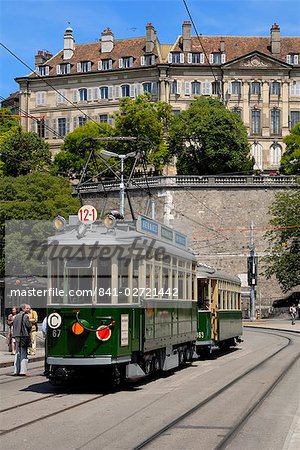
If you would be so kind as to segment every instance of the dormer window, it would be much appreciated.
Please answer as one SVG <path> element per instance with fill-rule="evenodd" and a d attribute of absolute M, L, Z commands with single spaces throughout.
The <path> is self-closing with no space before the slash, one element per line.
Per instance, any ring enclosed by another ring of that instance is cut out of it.
<path fill-rule="evenodd" d="M 133 57 L 124 57 L 120 59 L 119 60 L 119 68 L 131 68 L 133 65 L 134 60 Z"/>
<path fill-rule="evenodd" d="M 141 65 L 144 66 L 150 66 L 155 64 L 156 60 L 156 56 L 154 55 L 147 55 L 145 56 L 141 56 Z"/>
<path fill-rule="evenodd" d="M 191 64 L 204 64 L 204 53 L 188 53 L 188 63 Z"/>
<path fill-rule="evenodd" d="M 103 59 L 98 62 L 98 70 L 107 71 L 112 69 L 112 59 Z"/>
<path fill-rule="evenodd" d="M 226 56 L 225 53 L 219 52 L 213 52 L 215 53 L 211 53 L 210 56 L 209 61 L 210 59 L 210 64 L 224 64 L 226 60 Z"/>
<path fill-rule="evenodd" d="M 168 58 L 168 62 L 170 63 L 177 64 L 184 63 L 184 53 L 176 52 L 171 52 L 173 53 L 169 53 Z"/>
<path fill-rule="evenodd" d="M 39 75 L 42 76 L 48 76 L 49 74 L 49 66 L 40 66 L 38 69 Z"/>
<path fill-rule="evenodd" d="M 91 70 L 91 61 L 85 61 L 77 63 L 77 72 L 81 72 L 83 73 L 92 71 Z"/>
<path fill-rule="evenodd" d="M 59 64 L 61 65 L 57 65 L 57 74 L 66 75 L 64 74 L 69 74 L 71 69 L 71 65 L 69 64 Z"/>
<path fill-rule="evenodd" d="M 291 53 L 287 55 L 287 63 L 294 65 L 298 65 L 299 63 L 299 54 Z"/>

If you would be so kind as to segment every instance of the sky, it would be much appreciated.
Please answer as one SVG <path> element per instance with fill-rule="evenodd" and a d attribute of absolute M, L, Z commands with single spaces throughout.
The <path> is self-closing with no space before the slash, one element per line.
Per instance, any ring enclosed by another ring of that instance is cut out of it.
<path fill-rule="evenodd" d="M 184 0 L 152 0 L 11 0 L 0 0 L 0 42 L 30 67 L 34 69 L 34 57 L 38 50 L 49 50 L 53 55 L 63 48 L 63 35 L 69 21 L 72 27 L 76 43 L 96 42 L 105 28 L 110 27 L 117 39 L 140 36 L 144 36 L 146 23 L 152 22 L 156 30 L 161 43 L 173 43 L 182 30 L 182 21 L 190 19 L 185 4 L 186 3 L 198 33 L 204 35 L 269 36 L 271 27 L 274 22 L 279 24 L 282 36 L 295 36 L 300 34 L 300 0 Z M 11 93 L 19 90 L 14 78 L 26 75 L 31 71 L 0 45 L 0 101 Z M 192 36 L 197 34 L 192 28 Z"/>

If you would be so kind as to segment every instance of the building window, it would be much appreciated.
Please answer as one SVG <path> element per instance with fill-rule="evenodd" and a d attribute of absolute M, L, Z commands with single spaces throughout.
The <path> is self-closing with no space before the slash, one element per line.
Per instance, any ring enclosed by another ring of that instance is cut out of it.
<path fill-rule="evenodd" d="M 180 53 L 178 52 L 173 52 L 172 54 L 171 52 L 172 58 L 171 62 L 175 64 L 179 64 L 180 62 Z"/>
<path fill-rule="evenodd" d="M 121 87 L 121 91 L 122 97 L 130 97 L 130 85 L 122 85 Z"/>
<path fill-rule="evenodd" d="M 221 64 L 222 62 L 222 53 L 220 52 L 217 52 L 210 54 L 210 63 L 213 64 Z"/>
<path fill-rule="evenodd" d="M 87 90 L 86 88 L 82 88 L 84 89 L 79 89 L 79 99 L 82 103 L 83 102 L 87 101 L 87 95 L 88 97 Z"/>
<path fill-rule="evenodd" d="M 99 117 L 99 121 L 103 123 L 108 123 L 108 115 L 106 114 L 100 114 Z"/>
<path fill-rule="evenodd" d="M 58 118 L 58 130 L 60 137 L 64 137 L 66 134 L 66 118 Z"/>
<path fill-rule="evenodd" d="M 278 95 L 279 97 L 280 93 L 280 89 L 281 87 L 279 82 L 275 81 L 273 81 L 272 83 L 271 81 L 270 88 L 270 94 L 273 95 Z"/>
<path fill-rule="evenodd" d="M 270 147 L 270 164 L 275 165 L 279 165 L 281 160 L 282 152 L 281 146 L 279 144 L 275 143 Z"/>
<path fill-rule="evenodd" d="M 132 67 L 133 63 L 133 57 L 125 57 L 120 60 L 120 62 L 119 67 L 122 68 L 128 68 Z"/>
<path fill-rule="evenodd" d="M 291 111 L 290 114 L 290 129 L 294 127 L 294 126 L 300 122 L 300 111 Z"/>
<path fill-rule="evenodd" d="M 180 95 L 180 89 L 181 85 L 179 81 L 177 80 L 173 80 L 171 84 L 171 94 L 174 95 Z"/>
<path fill-rule="evenodd" d="M 78 123 L 79 127 L 82 127 L 87 121 L 87 120 L 86 116 L 79 116 L 78 119 Z"/>
<path fill-rule="evenodd" d="M 256 134 L 257 135 L 261 133 L 261 112 L 258 110 L 252 110 L 251 115 L 251 130 L 252 134 Z"/>
<path fill-rule="evenodd" d="M 36 92 L 36 106 L 40 106 L 45 105 L 46 101 L 46 92 L 42 91 L 38 91 L 40 92 Z"/>
<path fill-rule="evenodd" d="M 191 83 L 192 93 L 194 95 L 200 95 L 201 93 L 201 86 L 200 82 L 196 81 L 195 81 Z"/>
<path fill-rule="evenodd" d="M 251 94 L 254 95 L 260 95 L 261 93 L 261 86 L 260 82 L 252 82 L 251 85 Z"/>
<path fill-rule="evenodd" d="M 191 62 L 194 64 L 201 64 L 199 63 L 203 64 L 203 54 L 201 53 L 192 53 L 192 58 Z"/>
<path fill-rule="evenodd" d="M 271 112 L 271 134 L 276 134 L 276 135 L 280 134 L 281 130 L 280 129 L 280 110 L 276 109 L 273 109 Z"/>
<path fill-rule="evenodd" d="M 212 93 L 213 95 L 217 95 L 220 96 L 221 94 L 221 83 L 219 81 L 215 81 L 213 82 L 212 83 Z"/>
<path fill-rule="evenodd" d="M 253 143 L 251 146 L 251 154 L 254 158 L 255 162 L 255 164 L 253 168 L 256 170 L 262 170 L 262 148 L 261 144 L 257 143 Z"/>
<path fill-rule="evenodd" d="M 60 64 L 59 69 L 59 74 L 66 75 L 64 74 L 69 74 L 70 72 L 70 64 Z"/>
<path fill-rule="evenodd" d="M 235 95 L 241 95 L 241 82 L 237 81 L 233 81 L 231 87 L 232 85 L 232 94 Z"/>
<path fill-rule="evenodd" d="M 242 118 L 242 110 L 240 108 L 236 107 L 232 109 L 232 113 L 233 112 L 239 116 L 241 120 Z"/>
<path fill-rule="evenodd" d="M 145 58 L 145 65 L 148 66 L 154 65 L 156 60 L 155 55 L 146 55 Z"/>
<path fill-rule="evenodd" d="M 110 59 L 105 59 L 101 61 L 101 70 L 105 71 L 108 70 L 112 69 L 112 60 Z"/>
<path fill-rule="evenodd" d="M 45 138 L 45 124 L 44 119 L 37 119 L 37 133 L 40 138 Z"/>
<path fill-rule="evenodd" d="M 85 73 L 86 72 L 90 72 L 91 70 L 91 61 L 84 61 L 77 64 L 77 72 L 81 72 Z"/>
<path fill-rule="evenodd" d="M 143 83 L 143 91 L 145 92 L 152 93 L 152 83 L 146 82 L 148 83 Z"/>
<path fill-rule="evenodd" d="M 49 66 L 40 66 L 38 70 L 39 70 L 39 75 L 42 76 L 48 76 L 49 74 Z"/>
<path fill-rule="evenodd" d="M 291 53 L 287 55 L 287 63 L 294 65 L 298 65 L 299 63 L 299 54 Z"/>
<path fill-rule="evenodd" d="M 100 100 L 108 99 L 108 87 L 101 87 L 99 90 Z"/>
<path fill-rule="evenodd" d="M 297 97 L 299 97 L 300 95 L 300 83 L 293 82 L 290 86 L 290 96 Z"/>

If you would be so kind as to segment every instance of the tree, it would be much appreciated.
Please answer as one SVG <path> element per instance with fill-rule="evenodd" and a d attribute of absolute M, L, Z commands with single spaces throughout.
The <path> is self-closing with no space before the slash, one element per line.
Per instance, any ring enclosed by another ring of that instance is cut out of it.
<path fill-rule="evenodd" d="M 289 135 L 284 137 L 283 141 L 286 145 L 286 150 L 281 159 L 280 172 L 289 175 L 300 174 L 300 123 L 297 123 L 292 129 Z"/>
<path fill-rule="evenodd" d="M 173 119 L 172 109 L 170 105 L 162 101 L 152 102 L 150 99 L 150 94 L 139 95 L 135 100 L 130 98 L 124 98 L 120 100 L 120 104 L 119 111 L 116 115 L 115 127 L 117 135 L 124 136 L 131 136 L 139 138 L 142 140 L 141 144 L 146 160 L 149 164 L 153 164 L 156 170 L 161 170 L 169 158 L 169 154 L 166 142 L 166 136 L 170 125 Z"/>
<path fill-rule="evenodd" d="M 269 212 L 272 216 L 270 223 L 274 228 L 268 232 L 267 237 L 269 241 L 268 256 L 263 259 L 266 265 L 265 274 L 269 279 L 272 275 L 275 275 L 283 291 L 286 292 L 300 284 L 300 226 L 299 222 L 300 212 L 300 194 L 298 189 L 276 194 L 275 200 L 271 207 Z"/>
<path fill-rule="evenodd" d="M 69 214 L 76 214 L 80 206 L 79 200 L 71 195 L 72 189 L 69 183 L 62 178 L 43 173 L 37 173 L 24 176 L 15 177 L 4 177 L 0 178 L 0 276 L 4 276 L 4 242 L 5 220 L 11 220 L 24 221 L 23 224 L 17 223 L 17 227 L 15 231 L 10 233 L 9 246 L 7 250 L 9 255 L 14 255 L 14 260 L 25 261 L 26 253 L 25 249 L 28 242 L 28 233 L 42 238 L 44 231 L 50 227 L 45 228 L 38 222 L 33 225 L 34 229 L 29 221 L 36 220 L 53 220 L 57 215 L 61 215 L 67 218 Z M 22 230 L 22 236 L 19 235 Z"/>
<path fill-rule="evenodd" d="M 217 174 L 222 173 L 245 172 L 252 170 L 254 161 L 249 155 L 250 151 L 246 129 L 237 113 L 229 112 L 224 105 L 214 98 L 200 97 L 191 103 L 190 107 L 176 116 L 170 130 L 169 144 L 170 152 L 177 156 L 177 169 L 179 174 Z"/>
<path fill-rule="evenodd" d="M 22 131 L 21 127 L 16 128 L 0 143 L 0 150 L 2 162 L 4 163 L 3 174 L 7 176 L 15 176 L 24 175 L 44 169 L 50 166 L 51 160 L 51 155 L 48 144 L 35 133 Z"/>
<path fill-rule="evenodd" d="M 6 108 L 0 108 L 0 144 L 6 140 L 17 130 L 19 123 L 18 119 L 13 115 L 12 114 L 10 110 Z M 1 165 L 1 160 L 0 162 L 0 167 Z"/>
<path fill-rule="evenodd" d="M 66 136 L 60 152 L 56 155 L 54 160 L 53 171 L 71 179 L 81 178 L 80 177 L 88 156 L 90 150 L 93 143 L 88 143 L 81 145 L 82 141 L 89 138 L 95 138 L 100 137 L 111 136 L 115 133 L 113 129 L 110 125 L 103 123 L 88 122 L 81 127 L 76 128 L 75 130 Z"/>

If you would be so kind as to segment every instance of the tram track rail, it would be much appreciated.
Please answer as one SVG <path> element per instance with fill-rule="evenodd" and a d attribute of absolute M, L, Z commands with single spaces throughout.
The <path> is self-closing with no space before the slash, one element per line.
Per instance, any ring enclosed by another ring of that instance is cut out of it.
<path fill-rule="evenodd" d="M 278 336 L 278 337 L 287 339 L 287 343 L 270 355 L 265 359 L 247 370 L 215 392 L 210 395 L 190 409 L 185 412 L 153 434 L 132 449 L 133 450 L 137 450 L 145 448 L 161 437 L 168 431 L 177 426 L 181 422 L 200 410 L 222 394 L 227 391 L 244 378 L 264 366 L 277 355 L 287 349 L 292 342 L 292 338 L 291 338 L 282 334 L 295 333 L 292 331 L 279 330 L 274 329 L 270 333 L 269 330 L 263 329 L 268 334 Z M 256 410 L 263 404 L 264 400 L 268 397 L 278 384 L 285 376 L 300 357 L 300 352 L 293 358 L 292 362 L 289 362 L 274 381 L 262 395 L 254 403 L 231 428 L 229 432 L 222 438 L 215 448 L 215 450 L 223 450 L 234 438 L 243 427 Z M 262 332 L 262 328 L 256 328 L 252 327 L 251 329 L 255 332 Z"/>

